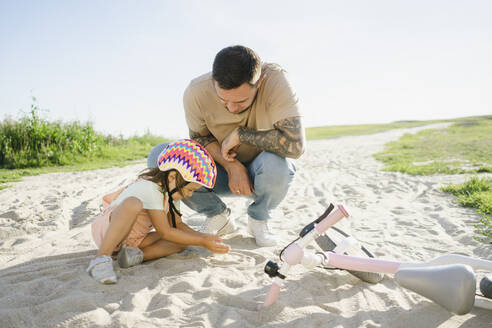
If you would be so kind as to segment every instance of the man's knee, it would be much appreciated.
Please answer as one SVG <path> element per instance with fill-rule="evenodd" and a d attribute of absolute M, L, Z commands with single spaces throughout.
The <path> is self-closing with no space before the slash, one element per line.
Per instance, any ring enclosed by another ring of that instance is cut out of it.
<path fill-rule="evenodd" d="M 157 161 L 159 156 L 166 147 L 167 149 L 167 147 L 169 143 L 163 143 L 154 147 L 150 152 L 147 158 L 147 167 L 150 168 L 156 168 L 158 165 Z"/>
<path fill-rule="evenodd" d="M 294 177 L 296 170 L 293 160 L 282 157 L 272 153 L 266 152 L 262 152 L 255 160 L 254 171 L 255 176 L 262 176 L 267 179 L 271 179 L 273 183 L 278 184 L 289 184 Z"/>

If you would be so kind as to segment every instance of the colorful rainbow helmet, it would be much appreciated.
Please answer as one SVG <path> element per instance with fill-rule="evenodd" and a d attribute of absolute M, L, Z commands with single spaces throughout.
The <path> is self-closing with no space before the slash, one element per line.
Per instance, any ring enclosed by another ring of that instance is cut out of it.
<path fill-rule="evenodd" d="M 170 143 L 162 152 L 158 158 L 158 166 L 161 171 L 166 171 L 175 169 L 181 174 L 185 181 L 190 182 L 194 182 L 204 186 L 207 188 L 214 188 L 217 172 L 216 166 L 213 159 L 206 149 L 198 143 L 189 139 L 184 139 Z"/>

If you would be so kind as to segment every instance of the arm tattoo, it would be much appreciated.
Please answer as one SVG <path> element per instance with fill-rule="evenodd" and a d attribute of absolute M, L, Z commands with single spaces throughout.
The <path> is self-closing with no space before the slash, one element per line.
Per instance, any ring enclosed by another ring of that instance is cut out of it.
<path fill-rule="evenodd" d="M 208 136 L 203 136 L 198 133 L 191 130 L 189 130 L 189 135 L 191 139 L 196 141 L 202 145 L 204 147 L 205 147 L 211 143 L 217 141 L 215 137 L 211 134 L 207 135 Z"/>
<path fill-rule="evenodd" d="M 279 121 L 274 124 L 274 129 L 265 131 L 258 131 L 244 127 L 240 127 L 238 130 L 239 138 L 242 143 L 249 144 L 265 151 L 271 152 L 283 157 L 298 158 L 302 155 L 305 149 L 305 136 L 300 117 L 292 117 Z"/>

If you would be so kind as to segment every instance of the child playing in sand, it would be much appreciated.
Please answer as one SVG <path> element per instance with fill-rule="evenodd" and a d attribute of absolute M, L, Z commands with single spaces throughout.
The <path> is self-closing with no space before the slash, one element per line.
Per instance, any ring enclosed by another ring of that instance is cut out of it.
<path fill-rule="evenodd" d="M 216 177 L 216 167 L 214 161 L 208 152 L 197 142 L 190 140 L 179 140 L 168 145 L 158 158 L 158 168 L 149 169 L 139 175 L 139 180 L 113 194 L 105 196 L 114 199 L 104 211 L 96 217 L 92 225 L 92 236 L 99 249 L 95 258 L 90 261 L 87 271 L 94 279 L 104 284 L 116 284 L 117 278 L 113 268 L 111 255 L 115 251 L 119 251 L 117 258 L 120 267 L 126 268 L 140 263 L 144 261 L 167 256 L 184 250 L 187 245 L 199 245 L 217 253 L 227 253 L 230 247 L 222 243 L 219 236 L 197 232 L 182 222 L 181 215 L 174 202 L 186 197 L 190 197 L 199 187 L 213 188 Z"/>

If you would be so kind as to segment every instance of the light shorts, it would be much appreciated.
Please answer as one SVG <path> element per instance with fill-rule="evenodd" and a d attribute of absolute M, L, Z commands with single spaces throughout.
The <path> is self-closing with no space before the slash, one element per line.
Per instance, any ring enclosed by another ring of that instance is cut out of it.
<path fill-rule="evenodd" d="M 122 243 L 126 244 L 130 246 L 138 247 L 148 234 L 153 230 L 153 226 L 150 217 L 145 210 L 142 210 L 138 216 L 130 232 L 127 237 Z M 113 211 L 118 205 L 114 205 L 112 206 L 108 206 L 103 212 L 96 216 L 91 226 L 93 239 L 98 248 L 99 248 L 110 225 L 111 215 Z M 119 251 L 121 244 L 114 249 L 114 251 Z"/>

